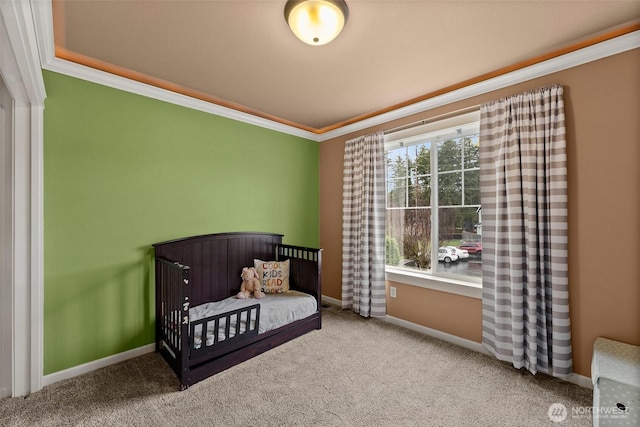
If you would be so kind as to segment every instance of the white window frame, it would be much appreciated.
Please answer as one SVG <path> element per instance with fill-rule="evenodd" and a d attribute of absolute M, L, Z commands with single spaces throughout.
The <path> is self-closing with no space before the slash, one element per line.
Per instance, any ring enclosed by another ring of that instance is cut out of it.
<path fill-rule="evenodd" d="M 463 278 L 459 275 L 455 275 L 439 272 L 435 269 L 429 272 L 390 266 L 386 266 L 386 280 L 399 283 L 480 299 L 482 295 L 482 278 L 467 277 Z M 385 135 L 385 152 L 403 146 L 410 146 L 425 140 L 427 134 L 431 140 L 440 133 L 443 137 L 453 132 L 461 136 L 479 133 L 479 120 L 480 112 L 477 110 L 469 113 L 462 114 L 428 123 Z M 430 207 L 431 211 L 431 230 L 439 230 L 438 225 L 437 178 L 438 171 L 437 164 L 438 155 L 431 155 L 431 169 L 432 173 L 431 186 L 432 202 Z M 431 232 L 431 248 L 438 248 L 438 232 Z M 432 251 L 431 258 L 431 265 L 438 265 L 437 251 Z M 437 149 L 437 142 L 430 149 Z"/>

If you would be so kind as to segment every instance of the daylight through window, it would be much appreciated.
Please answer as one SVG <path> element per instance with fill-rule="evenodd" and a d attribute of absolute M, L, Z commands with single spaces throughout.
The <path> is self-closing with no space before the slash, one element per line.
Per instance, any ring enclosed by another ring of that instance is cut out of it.
<path fill-rule="evenodd" d="M 385 143 L 387 212 L 386 231 L 386 266 L 435 275 L 453 275 L 462 279 L 481 276 L 482 232 L 479 175 L 479 131 L 478 112 L 435 123 L 400 134 L 389 134 Z"/>

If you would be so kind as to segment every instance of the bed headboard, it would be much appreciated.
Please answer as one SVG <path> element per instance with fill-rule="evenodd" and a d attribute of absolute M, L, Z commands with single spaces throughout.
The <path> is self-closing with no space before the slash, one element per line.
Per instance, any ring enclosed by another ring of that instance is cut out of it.
<path fill-rule="evenodd" d="M 277 245 L 281 245 L 283 235 L 270 233 L 250 232 L 232 232 L 195 236 L 154 244 L 156 257 L 161 257 L 173 262 L 177 262 L 190 266 L 190 302 L 192 307 L 210 301 L 217 301 L 236 294 L 240 288 L 241 281 L 240 274 L 243 267 L 252 267 L 254 258 L 269 260 L 275 259 Z"/>

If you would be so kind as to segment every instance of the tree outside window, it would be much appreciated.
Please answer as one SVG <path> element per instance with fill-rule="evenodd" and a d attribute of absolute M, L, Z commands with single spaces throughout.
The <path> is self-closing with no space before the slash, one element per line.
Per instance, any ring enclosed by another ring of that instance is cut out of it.
<path fill-rule="evenodd" d="M 479 143 L 477 131 L 462 133 L 455 130 L 444 136 L 442 131 L 436 136 L 426 134 L 413 140 L 412 144 L 396 146 L 386 151 L 387 197 L 387 212 L 386 235 L 387 265 L 427 273 L 447 273 L 463 276 L 479 276 L 481 269 L 481 258 L 474 255 L 450 263 L 438 262 L 435 266 L 437 249 L 449 246 L 456 247 L 467 241 L 480 241 Z"/>

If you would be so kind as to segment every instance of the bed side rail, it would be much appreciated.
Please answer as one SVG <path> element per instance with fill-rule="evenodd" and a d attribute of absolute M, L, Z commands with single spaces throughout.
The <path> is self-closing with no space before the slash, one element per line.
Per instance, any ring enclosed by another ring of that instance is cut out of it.
<path fill-rule="evenodd" d="M 321 300 L 322 296 L 321 281 L 322 249 L 281 244 L 276 245 L 276 260 L 280 261 L 290 259 L 290 283 L 292 288 L 311 294 L 316 298 L 318 305 L 318 310 L 321 311 Z"/>
<path fill-rule="evenodd" d="M 190 322 L 189 336 L 192 337 L 189 343 L 192 362 L 204 355 L 214 353 L 219 354 L 229 352 L 244 345 L 249 340 L 258 335 L 260 316 L 260 304 L 255 304 L 250 306 L 230 311 Z"/>
<path fill-rule="evenodd" d="M 170 260 L 163 257 L 156 257 L 156 351 L 168 350 L 175 361 L 172 365 L 177 374 L 181 376 L 180 370 L 182 366 L 187 366 L 188 352 L 185 352 L 187 342 L 181 339 L 188 334 L 189 306 L 189 283 L 190 267 Z"/>

